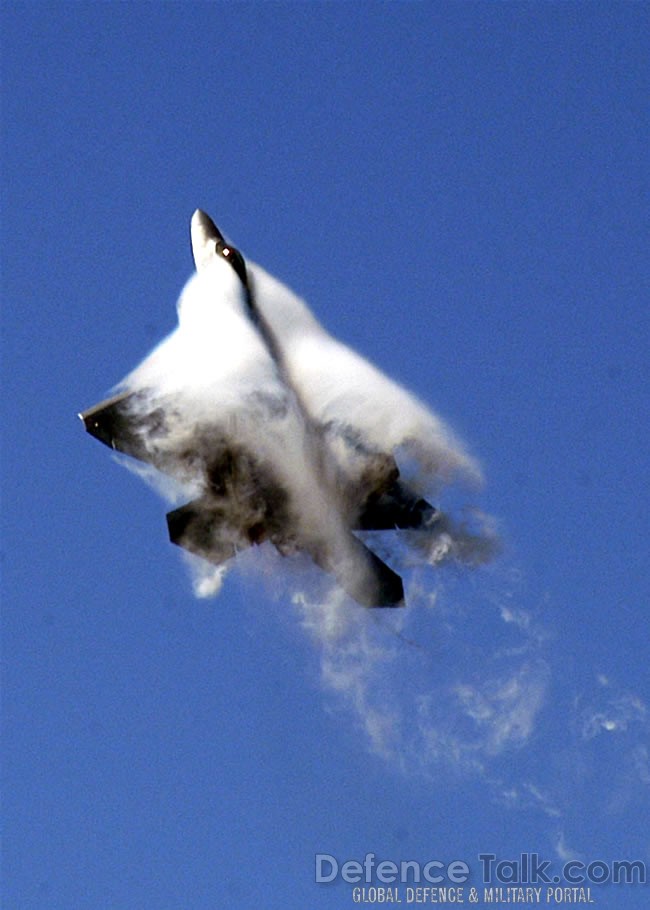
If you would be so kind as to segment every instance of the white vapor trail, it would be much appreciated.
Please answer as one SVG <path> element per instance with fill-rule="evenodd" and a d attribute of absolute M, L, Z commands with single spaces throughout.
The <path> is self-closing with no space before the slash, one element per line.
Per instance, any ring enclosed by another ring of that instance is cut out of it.
<path fill-rule="evenodd" d="M 349 607 L 336 592 L 319 600 L 303 592 L 293 597 L 303 626 L 320 653 L 321 682 L 334 708 L 348 713 L 365 736 L 369 749 L 405 773 L 429 776 L 468 774 L 489 777 L 495 792 L 504 788 L 499 769 L 530 742 L 549 693 L 550 671 L 542 635 L 533 612 L 518 609 L 518 622 L 513 621 L 513 606 L 503 607 L 504 595 L 492 597 L 486 593 L 505 584 L 502 574 L 489 568 L 480 569 L 473 585 L 455 570 L 424 568 L 412 578 L 407 594 L 409 610 L 378 614 Z"/>

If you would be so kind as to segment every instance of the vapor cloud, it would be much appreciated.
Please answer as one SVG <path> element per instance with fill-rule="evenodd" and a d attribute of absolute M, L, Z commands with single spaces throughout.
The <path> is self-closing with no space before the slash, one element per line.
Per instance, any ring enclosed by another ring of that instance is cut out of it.
<path fill-rule="evenodd" d="M 511 620 L 512 607 L 505 613 L 485 596 L 495 582 L 456 568 L 427 568 L 415 574 L 408 590 L 409 610 L 386 615 L 351 608 L 336 593 L 316 601 L 303 591 L 294 598 L 302 624 L 320 654 L 321 680 L 328 701 L 363 732 L 369 749 L 403 773 L 430 776 L 468 774 L 488 779 L 495 793 L 506 786 L 499 777 L 501 765 L 530 742 L 549 693 L 550 670 L 538 643 L 540 638 L 535 617 L 520 610 L 518 625 Z M 528 800 L 535 801 L 532 785 L 526 789 Z"/>
<path fill-rule="evenodd" d="M 481 468 L 444 421 L 422 402 L 325 330 L 300 298 L 256 264 L 239 262 L 236 251 L 215 247 L 216 227 L 199 211 L 192 220 L 192 241 L 197 270 L 178 299 L 178 328 L 114 389 L 114 394 L 126 397 L 118 416 L 127 441 L 116 446 L 139 460 L 127 464 L 175 506 L 210 497 L 211 520 L 201 542 L 209 561 L 185 553 L 197 597 L 217 596 L 230 567 L 242 563 L 232 556 L 249 549 L 255 528 L 285 556 L 271 562 L 319 654 L 323 688 L 361 729 L 373 751 L 401 767 L 426 769 L 441 762 L 476 769 L 491 757 L 522 746 L 530 736 L 547 687 L 544 664 L 527 653 L 528 630 L 521 610 L 489 607 L 493 623 L 518 632 L 516 657 L 507 662 L 467 651 L 474 607 L 443 589 L 450 579 L 485 570 L 500 548 L 495 521 L 471 503 L 482 480 Z M 398 473 L 406 491 L 440 505 L 449 489 L 463 506 L 454 512 L 438 511 L 414 530 L 352 532 L 362 503 L 391 485 Z M 363 588 L 366 553 L 362 541 L 406 581 L 408 609 L 390 614 L 360 609 L 348 595 Z M 335 577 L 306 568 L 302 550 Z M 404 685 L 405 663 L 415 687 Z"/>
<path fill-rule="evenodd" d="M 199 499 L 219 485 L 219 514 L 209 532 L 208 555 L 245 551 L 251 542 L 241 530 L 261 526 L 284 557 L 271 563 L 319 654 L 323 687 L 364 733 L 372 750 L 405 769 L 426 770 L 441 762 L 461 768 L 480 768 L 492 758 L 527 743 L 545 696 L 548 676 L 543 662 L 530 652 L 526 613 L 512 606 L 486 607 L 515 656 L 507 660 L 477 651 L 468 632 L 484 604 L 456 598 L 444 586 L 485 570 L 499 550 L 499 534 L 494 520 L 471 503 L 482 478 L 480 466 L 442 419 L 427 406 L 325 330 L 302 300 L 255 263 L 246 263 L 253 307 L 247 298 L 241 269 L 215 253 L 213 224 L 198 212 L 191 227 L 197 271 L 180 295 L 177 329 L 116 387 L 115 394 L 128 396 L 126 417 L 137 461 L 135 470 L 174 505 Z M 462 505 L 455 511 L 439 511 L 415 530 L 352 532 L 361 502 L 391 482 L 398 471 L 406 488 L 440 506 L 449 490 Z M 409 609 L 391 613 L 362 610 L 347 596 L 365 570 L 357 542 L 361 541 L 405 579 Z M 208 561 L 187 554 L 197 597 L 216 596 L 234 559 Z M 335 584 L 296 556 L 304 550 L 335 574 Z M 405 664 L 416 687 L 403 683 Z"/>

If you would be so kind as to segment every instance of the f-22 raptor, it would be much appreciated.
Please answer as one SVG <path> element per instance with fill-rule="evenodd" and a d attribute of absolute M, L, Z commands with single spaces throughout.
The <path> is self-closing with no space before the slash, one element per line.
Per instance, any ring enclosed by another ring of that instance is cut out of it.
<path fill-rule="evenodd" d="M 87 431 L 106 446 L 152 466 L 192 492 L 192 500 L 166 514 L 170 541 L 218 566 L 246 548 L 269 540 L 283 556 L 304 550 L 320 568 L 333 574 L 343 589 L 360 604 L 372 607 L 391 607 L 404 605 L 403 580 L 354 533 L 360 531 L 430 528 L 438 520 L 439 512 L 402 480 L 393 453 L 367 441 L 350 423 L 325 418 L 318 411 L 318 395 L 305 395 L 295 383 L 282 316 L 266 313 L 264 279 L 250 269 L 242 254 L 226 240 L 207 214 L 197 209 L 191 221 L 192 248 L 197 272 L 182 294 L 178 307 L 179 327 L 117 387 L 114 395 L 79 415 Z"/>

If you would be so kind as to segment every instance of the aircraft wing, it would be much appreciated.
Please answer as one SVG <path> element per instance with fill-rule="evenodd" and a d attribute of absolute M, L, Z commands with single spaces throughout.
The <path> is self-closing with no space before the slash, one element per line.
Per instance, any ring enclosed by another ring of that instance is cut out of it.
<path fill-rule="evenodd" d="M 141 461 L 150 462 L 150 458 L 142 441 L 143 434 L 147 429 L 147 421 L 151 424 L 156 421 L 161 422 L 163 418 L 163 411 L 154 412 L 144 419 L 139 420 L 134 417 L 137 392 L 125 391 L 101 402 L 79 414 L 87 432 L 112 449 L 128 455 Z"/>

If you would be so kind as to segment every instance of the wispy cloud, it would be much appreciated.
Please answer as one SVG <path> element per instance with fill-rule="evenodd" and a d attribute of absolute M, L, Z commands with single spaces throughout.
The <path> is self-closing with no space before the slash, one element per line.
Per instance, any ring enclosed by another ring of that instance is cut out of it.
<path fill-rule="evenodd" d="M 487 679 L 478 684 L 460 683 L 455 686 L 453 692 L 460 712 L 471 720 L 476 739 L 481 749 L 489 754 L 497 754 L 509 747 L 519 747 L 527 742 L 532 732 L 537 715 L 543 704 L 548 680 L 548 668 L 542 660 L 532 663 L 527 662 L 503 675 Z"/>
<path fill-rule="evenodd" d="M 522 779 L 511 769 L 510 780 L 506 782 L 498 779 L 493 779 L 489 781 L 491 787 L 498 803 L 515 811 L 529 811 L 541 812 L 545 815 L 552 818 L 560 818 L 562 813 L 549 789 Z"/>
<path fill-rule="evenodd" d="M 559 831 L 556 836 L 554 845 L 555 851 L 560 861 L 564 863 L 573 860 L 584 861 L 584 857 L 567 844 L 565 839 L 565 835 L 563 831 Z"/>
<path fill-rule="evenodd" d="M 409 607 L 405 610 L 378 613 L 355 609 L 337 592 L 317 601 L 303 592 L 294 597 L 302 623 L 320 653 L 321 682 L 327 695 L 366 735 L 369 748 L 402 771 L 428 775 L 443 768 L 456 773 L 494 774 L 493 763 L 503 754 L 522 749 L 531 738 L 548 694 L 549 667 L 537 649 L 536 622 L 521 608 L 510 607 L 508 612 L 485 601 L 476 587 L 459 568 L 436 581 L 436 573 L 430 569 L 424 585 L 422 576 L 414 578 L 409 588 Z M 502 647 L 485 647 L 487 642 L 499 641 Z M 451 581 L 451 588 L 445 588 L 444 579 Z"/>
<path fill-rule="evenodd" d="M 340 595 L 313 601 L 301 594 L 296 600 L 301 621 L 319 653 L 321 680 L 328 707 L 339 711 L 342 721 L 364 732 L 367 747 L 394 771 L 425 779 L 480 780 L 491 798 L 499 807 L 548 820 L 548 844 L 562 862 L 587 856 L 593 844 L 584 842 L 584 818 L 607 827 L 607 819 L 650 803 L 650 720 L 646 701 L 632 690 L 599 673 L 578 692 L 570 692 L 573 676 L 554 647 L 555 634 L 550 613 L 544 620 L 542 608 L 527 604 L 524 576 L 502 562 L 487 568 L 445 567 L 411 571 L 408 609 L 400 611 L 376 612 L 352 608 Z"/>
<path fill-rule="evenodd" d="M 648 718 L 648 708 L 639 696 L 616 685 L 605 675 L 599 673 L 594 690 L 585 695 L 581 695 L 576 698 L 577 719 L 580 733 L 583 739 L 588 740 L 604 734 L 616 734 L 625 733 L 631 726 L 639 724 L 646 725 Z"/>

